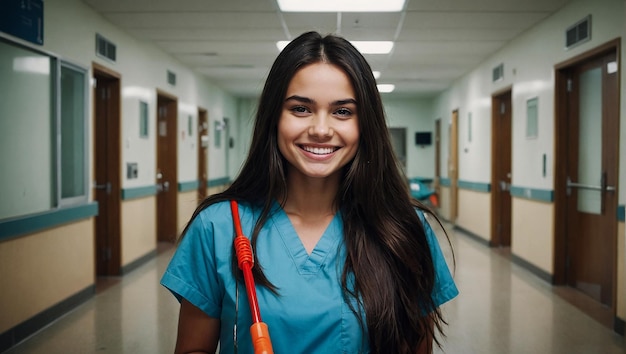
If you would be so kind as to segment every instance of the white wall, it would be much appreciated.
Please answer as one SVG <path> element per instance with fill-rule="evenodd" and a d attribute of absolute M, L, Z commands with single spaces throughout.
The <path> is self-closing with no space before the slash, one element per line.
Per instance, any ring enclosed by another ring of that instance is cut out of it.
<path fill-rule="evenodd" d="M 454 85 L 435 99 L 433 117 L 443 117 L 443 122 L 449 122 L 453 109 L 459 109 L 459 179 L 486 183 L 490 182 L 491 160 L 491 95 L 509 87 L 512 87 L 513 133 L 512 185 L 543 189 L 553 189 L 554 139 L 554 66 L 560 63 L 617 37 L 624 36 L 624 0 L 581 0 L 574 1 L 552 16 L 521 35 L 475 69 L 454 83 Z M 570 50 L 564 50 L 564 33 L 567 27 L 588 15 L 592 15 L 592 39 Z M 538 138 L 526 139 L 526 101 L 533 97 L 539 97 L 539 117 Z M 441 163 L 444 167 L 448 158 L 448 130 L 446 124 L 442 128 L 442 150 Z M 500 63 L 504 63 L 504 79 L 496 83 L 491 83 L 492 69 Z M 466 143 L 468 112 L 472 113 L 473 136 L 472 143 Z M 542 175 L 542 154 L 547 156 L 547 176 Z M 621 164 L 623 181 L 626 156 L 622 145 Z M 622 133 L 625 125 L 625 109 L 622 104 Z M 625 96 L 625 82 L 622 78 L 622 101 Z M 620 194 L 620 202 L 624 203 L 624 190 Z M 441 175 L 448 176 L 445 167 Z"/>
<path fill-rule="evenodd" d="M 139 187 L 154 184 L 156 171 L 156 90 L 159 89 L 178 98 L 179 113 L 178 152 L 179 182 L 197 180 L 197 111 L 199 106 L 208 110 L 210 128 L 212 137 L 213 121 L 229 117 L 234 124 L 238 121 L 237 102 L 234 97 L 183 65 L 154 46 L 138 40 L 115 27 L 82 2 L 75 0 L 57 0 L 45 3 L 45 26 L 44 49 L 86 68 L 91 68 L 91 63 L 96 62 L 122 75 L 122 150 L 121 169 L 123 176 L 122 188 Z M 117 45 L 117 61 L 113 63 L 95 55 L 95 36 L 97 32 Z M 211 145 L 209 163 L 210 173 L 209 178 L 217 178 L 227 176 L 224 148 L 216 150 Z M 149 134 L 148 139 L 139 137 L 139 100 L 148 102 Z M 125 173 L 127 162 L 138 162 L 138 178 L 128 180 Z M 176 73 L 176 87 L 167 83 L 167 70 Z M 187 118 L 190 114 L 193 121 L 193 135 L 190 139 L 187 135 Z"/>
<path fill-rule="evenodd" d="M 383 102 L 388 126 L 395 128 L 406 128 L 407 167 L 406 172 L 407 177 L 434 177 L 435 163 L 434 159 L 435 153 L 434 137 L 435 129 L 435 124 L 433 118 L 431 99 L 427 98 L 396 98 L 383 94 Z M 414 134 L 418 131 L 430 131 L 433 135 L 433 145 L 423 147 L 415 145 Z"/>

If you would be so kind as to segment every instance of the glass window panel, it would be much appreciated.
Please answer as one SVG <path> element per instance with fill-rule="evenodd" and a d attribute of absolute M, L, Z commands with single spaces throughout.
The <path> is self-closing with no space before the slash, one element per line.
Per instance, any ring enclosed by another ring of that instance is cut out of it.
<path fill-rule="evenodd" d="M 537 97 L 527 100 L 527 106 L 526 129 L 526 138 L 534 138 L 538 136 L 538 99 Z"/>
<path fill-rule="evenodd" d="M 53 155 L 50 148 L 55 145 L 52 140 L 54 135 L 52 107 L 53 87 L 52 67 L 55 61 L 48 56 L 0 39 L 0 104 L 0 219 L 29 214 L 49 210 L 54 204 L 54 194 Z"/>
<path fill-rule="evenodd" d="M 578 183 L 595 186 L 600 186 L 601 173 L 602 169 L 601 160 L 602 104 L 602 73 L 601 68 L 596 68 L 585 72 L 580 75 L 579 140 Z M 578 189 L 578 211 L 595 214 L 601 214 L 601 191 Z"/>
<path fill-rule="evenodd" d="M 140 107 L 140 137 L 142 138 L 146 138 L 149 136 L 148 129 L 149 122 L 148 117 L 148 106 L 147 102 L 139 101 Z"/>

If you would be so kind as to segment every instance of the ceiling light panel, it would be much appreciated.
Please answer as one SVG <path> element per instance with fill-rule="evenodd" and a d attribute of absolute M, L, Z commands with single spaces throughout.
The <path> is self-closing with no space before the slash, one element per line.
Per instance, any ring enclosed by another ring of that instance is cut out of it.
<path fill-rule="evenodd" d="M 387 0 L 383 1 L 379 0 L 317 0 L 313 1 L 293 0 L 277 0 L 280 10 L 284 12 L 398 12 L 403 10 L 404 6 L 405 0 Z"/>

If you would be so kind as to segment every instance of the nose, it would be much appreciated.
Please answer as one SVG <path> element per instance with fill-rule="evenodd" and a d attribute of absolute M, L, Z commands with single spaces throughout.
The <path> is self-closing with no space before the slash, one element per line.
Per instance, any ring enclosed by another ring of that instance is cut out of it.
<path fill-rule="evenodd" d="M 311 120 L 311 124 L 309 128 L 309 134 L 316 137 L 321 138 L 326 138 L 332 136 L 333 131 L 330 122 L 331 119 L 328 114 L 324 113 L 320 113 L 313 116 Z"/>

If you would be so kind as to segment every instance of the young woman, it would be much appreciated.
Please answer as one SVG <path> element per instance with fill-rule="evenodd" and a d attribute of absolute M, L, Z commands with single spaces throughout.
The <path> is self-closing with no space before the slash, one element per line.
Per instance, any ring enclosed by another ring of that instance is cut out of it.
<path fill-rule="evenodd" d="M 399 168 L 392 149 L 380 96 L 370 67 L 361 54 L 345 39 L 308 32 L 293 40 L 278 56 L 269 74 L 260 100 L 249 154 L 239 175 L 225 192 L 208 197 L 199 205 L 186 228 L 162 282 L 181 302 L 176 353 L 214 353 L 219 342 L 221 353 L 253 353 L 249 330 L 252 320 L 242 278 L 237 268 L 233 249 L 234 229 L 229 200 L 237 200 L 244 234 L 251 238 L 255 256 L 254 275 L 262 318 L 268 326 L 275 353 L 406 353 L 431 352 L 435 334 L 445 323 L 438 307 L 458 294 L 435 236 L 425 219 L 422 207 L 410 198 L 406 179 Z"/>

